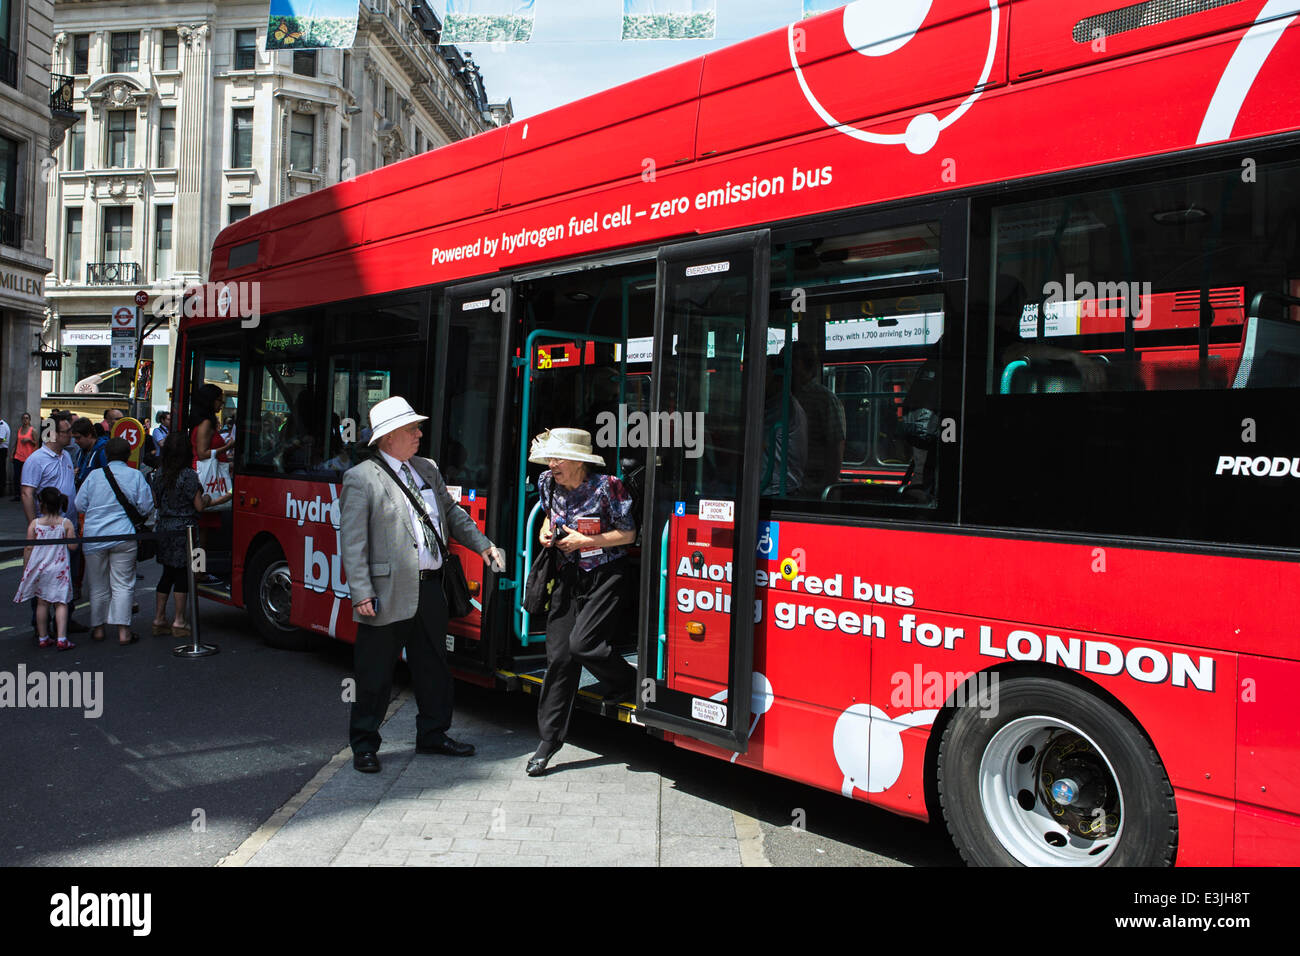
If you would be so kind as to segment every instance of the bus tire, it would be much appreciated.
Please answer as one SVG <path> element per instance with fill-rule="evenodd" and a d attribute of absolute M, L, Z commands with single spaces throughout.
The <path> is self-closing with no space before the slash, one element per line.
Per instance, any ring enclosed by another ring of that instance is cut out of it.
<path fill-rule="evenodd" d="M 306 631 L 289 624 L 292 590 L 292 584 L 288 563 L 277 545 L 268 543 L 256 550 L 245 566 L 244 583 L 244 603 L 257 632 L 270 647 L 288 650 L 306 650 L 310 636 Z"/>
<path fill-rule="evenodd" d="M 1000 681 L 992 714 L 976 706 L 957 708 L 943 735 L 938 756 L 937 789 L 947 827 L 960 854 L 970 865 L 1172 866 L 1177 848 L 1177 816 L 1172 787 L 1157 753 L 1135 724 L 1111 705 L 1076 686 L 1044 678 L 1026 677 Z"/>

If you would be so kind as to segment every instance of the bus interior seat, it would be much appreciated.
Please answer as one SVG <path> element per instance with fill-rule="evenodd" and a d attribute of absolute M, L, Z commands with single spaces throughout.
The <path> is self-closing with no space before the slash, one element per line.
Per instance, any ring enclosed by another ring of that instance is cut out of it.
<path fill-rule="evenodd" d="M 1241 362 L 1232 385 L 1233 389 L 1280 387 L 1291 387 L 1300 381 L 1300 323 L 1264 318 L 1252 314 L 1247 321 L 1247 329 Z"/>

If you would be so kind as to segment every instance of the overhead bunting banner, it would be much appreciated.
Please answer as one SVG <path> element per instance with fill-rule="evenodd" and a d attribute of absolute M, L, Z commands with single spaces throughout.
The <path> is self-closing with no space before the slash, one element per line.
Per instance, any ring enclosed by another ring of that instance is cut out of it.
<path fill-rule="evenodd" d="M 448 0 L 441 39 L 445 43 L 498 42 L 528 42 L 531 38 L 534 20 L 534 0 Z"/>
<path fill-rule="evenodd" d="M 271 0 L 266 45 L 267 50 L 331 48 L 350 48 L 353 44 L 357 27 L 359 7 L 357 0 Z"/>
<path fill-rule="evenodd" d="M 829 11 L 841 8 L 845 6 L 844 0 L 803 0 L 803 19 L 805 19 L 825 13 Z"/>
<path fill-rule="evenodd" d="M 622 40 L 657 39 L 713 39 L 716 32 L 716 0 L 624 0 Z"/>

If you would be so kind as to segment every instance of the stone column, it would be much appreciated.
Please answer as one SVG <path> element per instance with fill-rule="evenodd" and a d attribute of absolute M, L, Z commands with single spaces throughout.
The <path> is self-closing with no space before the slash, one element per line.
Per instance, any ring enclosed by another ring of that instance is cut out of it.
<path fill-rule="evenodd" d="M 210 130 L 207 123 L 212 82 L 210 27 L 208 23 L 178 26 L 178 33 L 183 46 L 179 128 L 177 138 L 177 180 L 174 222 L 175 271 L 181 275 L 201 277 L 206 263 L 208 237 L 203 233 L 209 218 L 204 213 L 204 174 L 209 165 L 218 177 L 226 164 L 223 156 L 211 156 L 213 148 L 220 151 L 224 140 L 221 120 Z"/>

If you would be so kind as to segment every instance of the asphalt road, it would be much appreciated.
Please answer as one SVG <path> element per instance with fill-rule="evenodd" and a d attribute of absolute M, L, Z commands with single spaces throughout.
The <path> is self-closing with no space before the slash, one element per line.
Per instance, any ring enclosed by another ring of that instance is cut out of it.
<path fill-rule="evenodd" d="M 347 704 L 342 701 L 342 681 L 351 674 L 351 647 L 322 640 L 312 652 L 272 651 L 250 630 L 243 611 L 202 602 L 203 639 L 221 647 L 219 655 L 196 661 L 173 657 L 174 638 L 148 636 L 157 564 L 149 563 L 138 586 L 140 643 L 126 647 L 74 635 L 79 646 L 67 652 L 37 649 L 32 639 L 27 608 L 5 600 L 0 607 L 0 671 L 16 674 L 18 668 L 94 675 L 103 713 L 90 719 L 83 709 L 4 709 L 0 760 L 7 769 L 0 805 L 0 865 L 213 865 L 239 845 L 305 784 L 346 742 Z M 819 790 L 674 748 L 631 726 L 579 713 L 571 731 L 576 742 L 616 760 L 655 765 L 672 785 L 758 820 L 765 858 L 774 866 L 958 865 L 960 861 L 941 828 L 897 817 Z M 528 731 L 534 720 L 535 698 L 460 685 L 457 709 Z M 15 559 L 0 559 L 0 594 L 13 595 L 19 576 Z M 83 605 L 74 615 L 84 623 L 89 615 Z"/>

